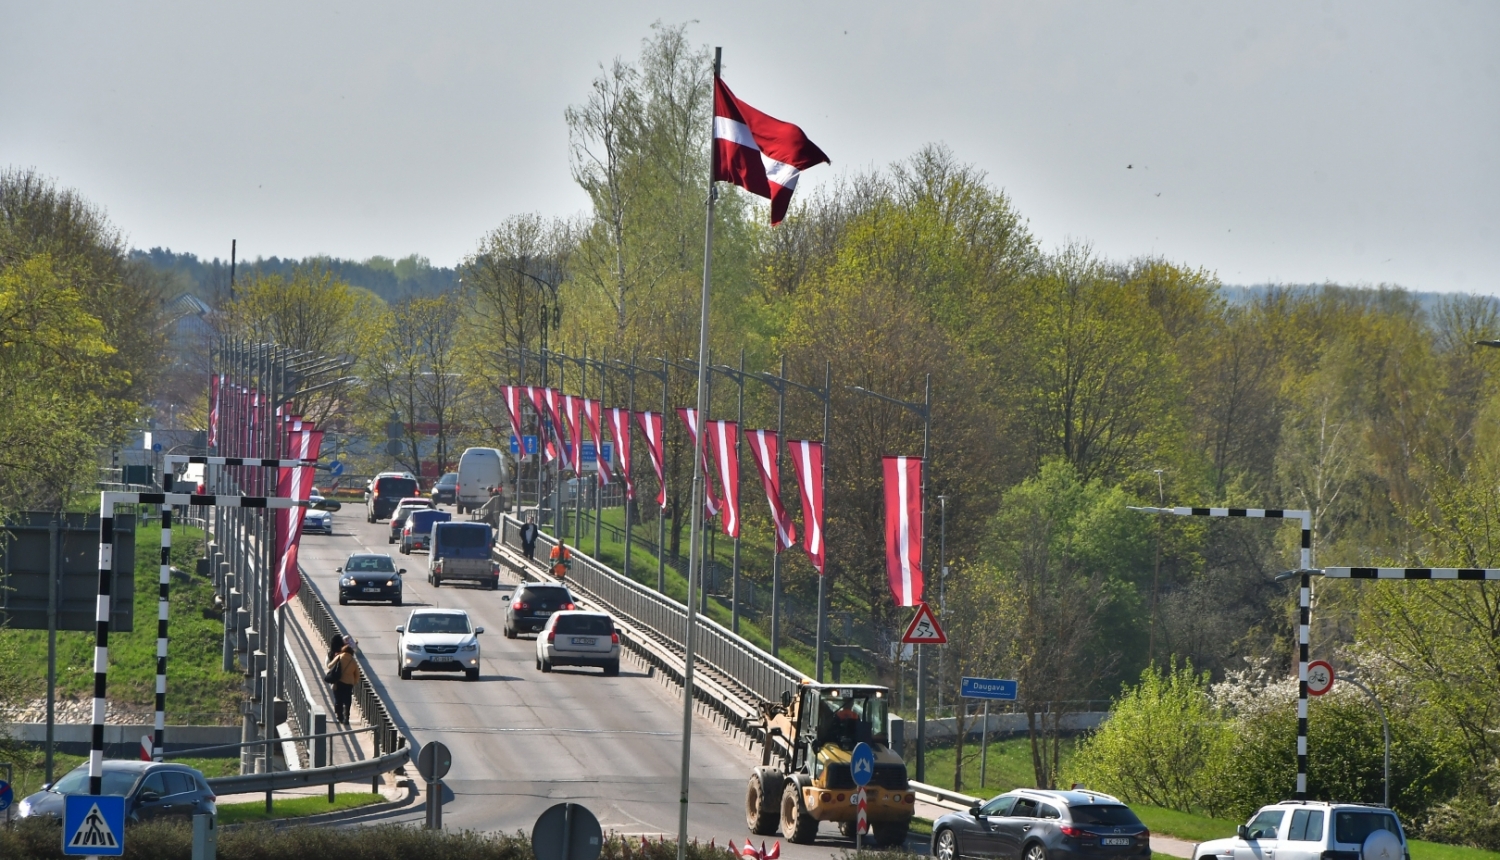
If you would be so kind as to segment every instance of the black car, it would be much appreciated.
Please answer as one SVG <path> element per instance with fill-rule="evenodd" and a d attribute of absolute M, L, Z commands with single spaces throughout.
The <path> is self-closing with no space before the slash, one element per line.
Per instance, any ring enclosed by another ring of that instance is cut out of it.
<path fill-rule="evenodd" d="M 372 480 L 365 494 L 365 502 L 367 506 L 367 521 L 372 523 L 389 517 L 402 498 L 416 496 L 420 490 L 416 478 L 408 473 L 381 473 Z"/>
<path fill-rule="evenodd" d="M 350 600 L 388 602 L 396 606 L 402 605 L 402 579 L 405 569 L 398 569 L 389 554 L 357 553 L 349 556 L 344 565 L 335 570 L 341 574 L 339 582 L 339 605 L 346 605 Z"/>
<path fill-rule="evenodd" d="M 997 797 L 966 812 L 945 814 L 932 824 L 931 856 L 937 860 L 956 860 L 979 857 L 1006 860 L 1040 860 L 1117 858 L 1150 858 L 1150 831 L 1124 803 L 1106 794 L 1084 790 L 1057 791 L 1051 790 L 1019 789 Z"/>
<path fill-rule="evenodd" d="M 191 820 L 192 815 L 216 814 L 215 795 L 200 772 L 193 768 L 175 763 L 111 759 L 102 762 L 102 794 L 126 797 L 126 820 L 132 823 L 165 818 Z M 89 793 L 89 772 L 87 764 L 82 764 L 42 790 L 23 799 L 18 810 L 20 817 L 47 817 L 62 820 L 66 795 Z"/>
<path fill-rule="evenodd" d="M 517 587 L 506 609 L 504 628 L 504 636 L 513 639 L 521 632 L 540 632 L 554 612 L 577 609 L 574 599 L 565 586 L 553 584 L 524 584 Z"/>
<path fill-rule="evenodd" d="M 456 497 L 458 473 L 445 473 L 434 485 L 431 492 L 431 496 L 434 502 L 440 504 L 456 504 Z"/>

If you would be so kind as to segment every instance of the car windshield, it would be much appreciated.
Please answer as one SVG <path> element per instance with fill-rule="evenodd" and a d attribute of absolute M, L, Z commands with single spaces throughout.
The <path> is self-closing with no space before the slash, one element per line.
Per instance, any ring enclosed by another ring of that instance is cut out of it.
<path fill-rule="evenodd" d="M 1386 830 L 1400 837 L 1400 829 L 1394 816 L 1386 812 L 1355 810 L 1340 810 L 1335 813 L 1335 842 L 1350 844 L 1363 844 L 1371 833 L 1378 830 Z"/>
<path fill-rule="evenodd" d="M 555 632 L 562 634 L 577 634 L 603 636 L 607 636 L 613 633 L 613 627 L 610 619 L 606 616 L 586 615 L 564 615 L 558 617 L 554 628 Z"/>
<path fill-rule="evenodd" d="M 1121 826 L 1140 826 L 1141 822 L 1130 809 L 1122 805 L 1098 804 L 1070 806 L 1070 813 L 1074 822 L 1086 825 Z"/>
<path fill-rule="evenodd" d="M 394 572 L 396 568 L 390 557 L 383 555 L 376 556 L 355 556 L 350 558 L 345 567 L 345 572 Z"/>
<path fill-rule="evenodd" d="M 418 489 L 416 480 L 407 478 L 387 477 L 376 480 L 375 491 L 379 495 L 400 497 L 414 495 Z"/>
<path fill-rule="evenodd" d="M 437 539 L 444 548 L 480 548 L 487 547 L 490 542 L 490 530 L 487 525 L 479 524 L 457 524 L 437 529 Z"/>
<path fill-rule="evenodd" d="M 432 633 L 465 634 L 470 633 L 470 625 L 467 617 L 463 615 L 443 613 L 416 614 L 412 617 L 408 631 L 412 633 Z"/>
<path fill-rule="evenodd" d="M 458 479 L 457 473 L 447 473 L 441 477 L 437 483 L 438 486 L 451 486 L 456 484 Z"/>
<path fill-rule="evenodd" d="M 114 796 L 126 796 L 136 781 L 137 773 L 129 771 L 106 770 L 103 774 L 102 785 L 102 794 Z M 50 790 L 59 794 L 82 794 L 89 792 L 89 775 L 87 764 L 78 767 L 60 779 Z"/>
<path fill-rule="evenodd" d="M 522 589 L 522 594 L 518 596 L 518 600 L 527 601 L 560 602 L 571 602 L 570 594 L 564 586 L 530 586 Z"/>

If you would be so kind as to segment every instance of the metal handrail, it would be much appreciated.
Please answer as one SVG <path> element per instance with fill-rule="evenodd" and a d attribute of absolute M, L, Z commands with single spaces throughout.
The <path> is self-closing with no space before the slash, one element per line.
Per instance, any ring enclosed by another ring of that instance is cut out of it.
<path fill-rule="evenodd" d="M 326 785 L 370 779 L 404 766 L 410 760 L 410 749 L 404 747 L 379 757 L 322 768 L 237 775 L 207 779 L 210 790 L 219 795 L 271 792 L 306 786 Z"/>
<path fill-rule="evenodd" d="M 326 727 L 326 712 L 317 701 L 294 651 L 290 648 L 285 651 L 291 670 L 289 679 L 284 675 L 281 679 L 282 691 L 287 700 L 299 732 L 315 740 L 313 748 L 307 750 L 309 763 L 314 767 L 327 765 L 326 741 L 323 737 Z M 305 740 L 302 738 L 281 738 L 282 742 Z M 302 574 L 304 582 L 308 580 L 305 570 Z"/>
<path fill-rule="evenodd" d="M 407 739 L 392 717 L 391 712 L 373 685 L 371 668 L 363 653 L 356 651 L 355 656 L 360 668 L 360 680 L 355 689 L 355 698 L 367 723 L 380 729 L 374 733 L 374 752 L 378 756 L 385 752 L 400 749 L 408 745 Z M 311 578 L 305 576 L 298 597 L 324 642 L 335 633 L 348 637 L 348 632 L 328 609 L 319 590 Z"/>

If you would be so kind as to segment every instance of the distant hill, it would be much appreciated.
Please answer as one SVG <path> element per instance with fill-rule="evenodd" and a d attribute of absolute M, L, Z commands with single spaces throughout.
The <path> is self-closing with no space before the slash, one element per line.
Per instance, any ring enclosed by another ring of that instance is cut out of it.
<path fill-rule="evenodd" d="M 1322 288 L 1323 284 L 1263 284 L 1259 285 L 1226 285 L 1221 287 L 1220 294 L 1231 304 L 1245 304 L 1263 296 L 1273 288 L 1284 289 L 1300 292 L 1314 292 Z M 1432 312 L 1443 299 L 1458 297 L 1461 293 L 1423 292 L 1407 291 L 1407 295 L 1414 299 L 1425 312 Z M 1500 299 L 1489 296 L 1483 297 L 1500 306 Z"/>
<path fill-rule="evenodd" d="M 434 267 L 424 256 L 412 255 L 398 260 L 379 256 L 360 261 L 323 257 L 313 257 L 301 259 L 272 257 L 237 261 L 236 280 L 260 274 L 287 274 L 300 265 L 320 265 L 354 286 L 365 288 L 389 301 L 413 295 L 433 295 L 453 289 L 458 285 L 458 274 L 454 268 Z M 216 258 L 206 261 L 190 253 L 180 253 L 158 247 L 147 250 L 132 249 L 131 258 L 160 271 L 173 283 L 175 293 L 189 293 L 211 304 L 227 293 L 229 284 L 229 261 Z"/>

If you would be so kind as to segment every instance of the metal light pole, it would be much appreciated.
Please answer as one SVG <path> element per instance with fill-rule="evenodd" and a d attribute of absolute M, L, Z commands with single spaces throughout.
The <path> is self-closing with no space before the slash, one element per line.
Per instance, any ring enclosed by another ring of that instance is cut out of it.
<path fill-rule="evenodd" d="M 940 507 L 940 565 L 939 569 L 940 585 L 940 601 L 939 616 L 946 620 L 946 612 L 945 589 L 948 572 L 946 564 L 945 536 L 946 530 L 946 495 L 939 495 Z M 940 713 L 942 708 L 943 692 L 946 676 L 945 671 L 945 651 L 939 651 L 938 709 Z M 924 460 L 924 474 L 926 465 Z"/>

